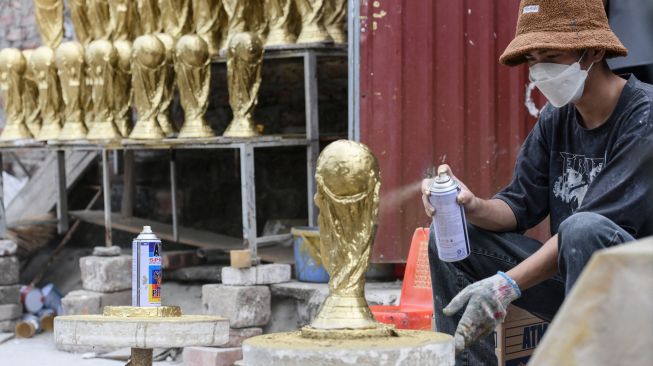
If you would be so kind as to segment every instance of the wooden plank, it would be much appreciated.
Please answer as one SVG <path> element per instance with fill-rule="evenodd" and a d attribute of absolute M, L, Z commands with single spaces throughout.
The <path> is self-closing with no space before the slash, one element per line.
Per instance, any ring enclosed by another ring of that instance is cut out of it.
<path fill-rule="evenodd" d="M 196 229 L 179 227 L 179 243 L 201 248 L 206 248 L 219 249 L 227 251 L 243 248 L 243 240 L 238 238 Z M 115 213 L 112 216 L 112 229 L 119 230 L 137 234 L 142 231 L 143 226 L 147 225 L 152 226 L 152 229 L 160 239 L 171 242 L 174 240 L 173 235 L 172 225 L 134 217 L 125 218 Z M 71 211 L 70 215 L 83 221 L 102 226 L 104 225 L 104 215 L 103 211 Z"/>

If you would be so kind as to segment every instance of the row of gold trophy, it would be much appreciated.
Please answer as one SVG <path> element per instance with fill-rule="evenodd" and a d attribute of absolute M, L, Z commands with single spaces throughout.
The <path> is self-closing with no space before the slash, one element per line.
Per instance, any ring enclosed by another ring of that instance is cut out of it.
<path fill-rule="evenodd" d="M 178 134 L 178 138 L 203 138 L 215 135 L 204 119 L 209 96 L 211 73 L 208 45 L 200 36 L 193 34 L 185 35 L 176 41 L 168 34 L 140 35 L 133 43 L 127 40 L 94 40 L 85 47 L 77 42 L 63 42 L 54 50 L 45 46 L 32 50 L 21 51 L 13 48 L 0 50 L 0 87 L 3 95 L 6 123 L 0 140 L 20 140 L 33 138 L 40 141 L 57 140 L 78 140 L 159 139 L 177 135 L 169 116 L 169 108 L 174 95 L 175 83 L 179 91 L 180 101 L 186 118 Z M 227 51 L 227 64 L 229 99 L 234 117 L 223 136 L 249 137 L 258 135 L 252 115 L 256 105 L 261 76 L 263 46 L 258 34 L 250 32 L 240 32 L 230 38 Z M 132 102 L 138 117 L 133 129 L 130 120 Z"/>
<path fill-rule="evenodd" d="M 346 26 L 347 0 L 68 0 L 71 16 L 78 42 L 86 45 L 95 40 L 134 40 L 138 35 L 161 33 L 167 33 L 176 40 L 189 33 L 194 33 L 206 40 L 210 55 L 216 55 L 219 49 L 226 48 L 228 40 L 236 33 L 249 32 L 257 33 L 266 47 L 296 43 L 312 43 L 325 42 L 346 43 Z M 44 45 L 55 48 L 61 43 L 63 36 L 63 0 L 34 0 L 34 9 Z"/>

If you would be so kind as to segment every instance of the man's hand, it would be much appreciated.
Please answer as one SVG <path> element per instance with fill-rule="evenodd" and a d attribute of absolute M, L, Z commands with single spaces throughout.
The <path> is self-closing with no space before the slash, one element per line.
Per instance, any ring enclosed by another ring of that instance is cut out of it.
<path fill-rule="evenodd" d="M 502 271 L 497 274 L 468 286 L 459 293 L 443 310 L 445 316 L 450 316 L 456 313 L 468 304 L 458 325 L 455 334 L 455 346 L 457 354 L 473 343 L 480 337 L 489 333 L 505 319 L 507 306 L 521 295 L 520 289 L 514 281 Z"/>
<path fill-rule="evenodd" d="M 460 185 L 461 191 L 457 197 L 457 202 L 465 207 L 466 214 L 472 214 L 480 205 L 480 200 L 468 189 L 466 185 L 454 176 L 449 166 L 445 164 L 438 166 L 437 173 L 445 172 Z M 429 202 L 429 188 L 432 184 L 435 178 L 428 178 L 423 180 L 421 185 L 422 199 L 426 214 L 431 217 L 435 215 L 435 210 Z"/>

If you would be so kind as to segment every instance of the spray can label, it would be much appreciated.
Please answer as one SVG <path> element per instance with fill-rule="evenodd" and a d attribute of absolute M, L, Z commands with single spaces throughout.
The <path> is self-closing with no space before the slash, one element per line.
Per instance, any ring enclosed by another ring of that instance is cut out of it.
<path fill-rule="evenodd" d="M 132 297 L 132 306 L 148 307 L 161 306 L 161 301 L 162 268 L 161 263 L 161 242 L 151 230 L 150 226 L 145 226 L 141 233 L 133 242 Z"/>
<path fill-rule="evenodd" d="M 470 247 L 464 210 L 463 206 L 458 204 L 456 198 L 460 191 L 458 184 L 445 173 L 440 173 L 430 188 L 430 194 L 429 201 L 436 211 L 433 221 L 434 233 L 438 252 L 438 256 L 442 261 L 451 262 L 463 260 L 470 255 Z"/>

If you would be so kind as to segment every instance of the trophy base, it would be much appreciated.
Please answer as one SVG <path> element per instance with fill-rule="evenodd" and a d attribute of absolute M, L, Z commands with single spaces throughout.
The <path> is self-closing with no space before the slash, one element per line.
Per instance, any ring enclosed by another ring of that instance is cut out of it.
<path fill-rule="evenodd" d="M 304 27 L 303 28 L 298 38 L 297 39 L 297 43 L 332 43 L 333 41 L 332 37 L 330 36 L 325 27 L 321 24 L 312 24 Z"/>
<path fill-rule="evenodd" d="M 296 43 L 296 38 L 293 34 L 289 33 L 287 29 L 271 29 L 268 35 L 266 40 L 265 47 L 286 45 L 288 44 L 292 44 Z"/>
<path fill-rule="evenodd" d="M 157 121 L 165 137 L 172 137 L 175 133 L 176 132 L 171 122 L 167 113 L 160 113 L 156 118 Z"/>
<path fill-rule="evenodd" d="M 120 139 L 122 136 L 113 122 L 114 121 L 108 120 L 110 121 L 98 121 L 94 122 L 90 130 L 87 135 L 87 139 L 92 140 L 113 140 Z"/>
<path fill-rule="evenodd" d="M 39 121 L 31 123 L 26 123 L 26 126 L 28 130 L 32 136 L 38 136 L 40 132 L 41 128 L 41 124 L 40 119 Z"/>
<path fill-rule="evenodd" d="M 348 39 L 347 38 L 347 34 L 341 26 L 329 26 L 331 27 L 327 27 L 327 30 L 332 39 L 335 44 L 347 44 Z"/>
<path fill-rule="evenodd" d="M 154 119 L 147 120 L 141 120 L 137 121 L 132 131 L 128 137 L 132 139 L 149 140 L 163 139 L 165 136 L 158 122 Z"/>
<path fill-rule="evenodd" d="M 325 301 L 320 311 L 308 328 L 307 332 L 315 333 L 316 331 L 324 333 L 330 330 L 350 329 L 355 330 L 364 330 L 373 334 L 380 333 L 386 334 L 388 330 L 381 326 L 386 326 L 375 321 L 364 296 L 341 296 L 330 294 Z"/>
<path fill-rule="evenodd" d="M 131 127 L 129 119 L 125 117 L 126 118 L 119 118 L 115 120 L 115 124 L 122 137 L 128 137 L 131 131 Z"/>
<path fill-rule="evenodd" d="M 256 128 L 253 119 L 250 117 L 243 117 L 241 118 L 234 118 L 227 128 L 223 134 L 224 137 L 255 137 L 261 135 Z"/>
<path fill-rule="evenodd" d="M 85 139 L 88 131 L 86 127 L 83 122 L 79 121 L 72 121 L 68 120 L 70 121 L 65 121 L 64 125 L 59 134 L 58 140 L 74 140 Z"/>
<path fill-rule="evenodd" d="M 33 137 L 32 136 L 27 128 L 23 122 L 19 122 L 13 121 L 15 122 L 8 122 L 5 127 L 0 136 L 0 140 L 3 141 L 19 140 L 30 139 Z"/>
<path fill-rule="evenodd" d="M 53 122 L 43 125 L 36 139 L 39 141 L 45 141 L 58 139 L 61 132 L 61 127 L 59 121 Z"/>
<path fill-rule="evenodd" d="M 196 119 L 194 120 L 186 121 L 182 127 L 179 133 L 178 138 L 208 138 L 216 136 L 211 128 L 203 119 Z"/>

